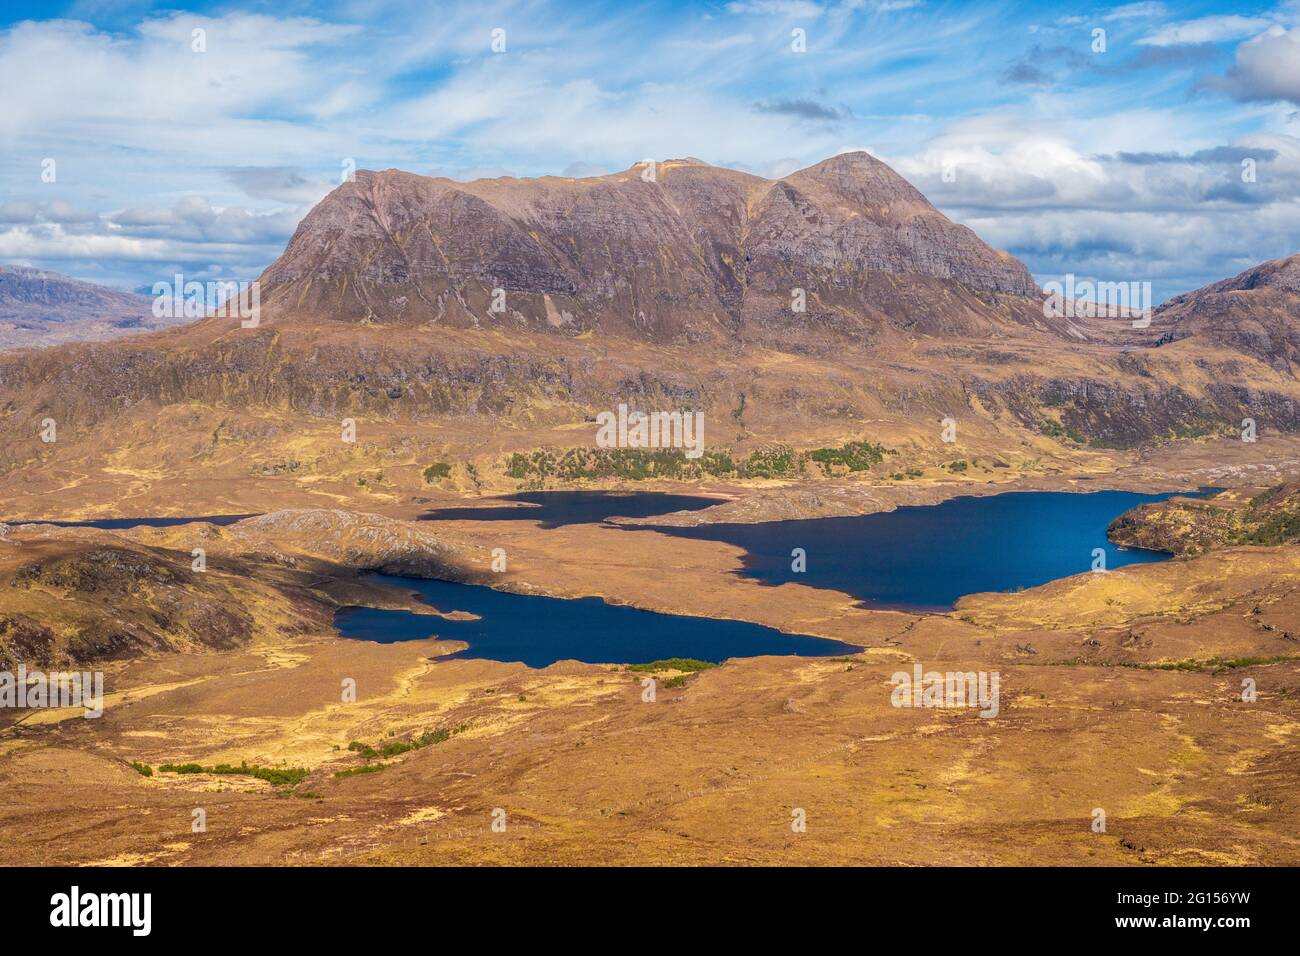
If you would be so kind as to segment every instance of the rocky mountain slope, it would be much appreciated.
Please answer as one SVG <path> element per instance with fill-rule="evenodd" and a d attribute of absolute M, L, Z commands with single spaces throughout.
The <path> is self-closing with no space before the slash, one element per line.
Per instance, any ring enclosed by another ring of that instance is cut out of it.
<path fill-rule="evenodd" d="M 574 335 L 595 331 L 657 342 L 742 341 L 812 346 L 833 337 L 873 339 L 891 328 L 979 335 L 1006 321 L 1043 324 L 1025 302 L 1039 293 L 1025 266 L 946 218 L 902 178 L 867 153 L 846 153 L 777 181 L 690 160 L 676 160 L 645 166 L 596 178 L 493 179 L 462 183 L 399 172 L 361 172 L 320 203 L 303 221 L 283 255 L 264 275 L 264 297 L 288 314 L 324 315 L 354 321 L 522 328 Z M 791 308 L 796 288 L 804 290 L 806 312 Z"/>
<path fill-rule="evenodd" d="M 184 319 L 158 319 L 152 316 L 150 298 L 74 279 L 55 273 L 31 268 L 0 265 L 0 349 L 39 347 L 73 341 L 96 341 L 129 334 L 160 329 L 182 323 Z"/>
<path fill-rule="evenodd" d="M 866 439 L 899 451 L 890 468 L 899 475 L 981 454 L 1030 469 L 1102 449 L 1128 449 L 1168 439 L 1235 434 L 1249 416 L 1263 434 L 1300 429 L 1300 387 L 1289 368 L 1288 288 L 1276 272 L 1239 290 L 1195 293 L 1140 331 L 1123 319 L 1046 319 L 1041 296 L 1023 265 L 947 219 L 900 177 L 865 153 L 847 153 L 776 181 L 686 160 L 666 162 L 593 179 L 487 180 L 464 184 L 397 172 L 361 173 L 320 202 L 261 280 L 261 316 L 254 328 L 235 317 L 213 317 L 176 329 L 99 344 L 68 345 L 0 359 L 0 497 L 79 488 L 185 482 L 189 491 L 278 475 L 317 490 L 326 477 L 371 495 L 385 463 L 413 476 L 396 494 L 414 494 L 430 462 L 460 461 L 465 483 L 512 488 L 505 463 L 513 451 L 593 445 L 593 415 L 625 403 L 635 409 L 695 409 L 706 414 L 706 444 L 736 458 L 778 444 L 810 449 Z M 1221 295 L 1231 298 L 1238 334 L 1224 334 L 1203 315 Z M 960 424 L 957 443 L 943 443 L 940 422 L 949 416 Z M 344 418 L 358 422 L 359 445 L 339 441 Z M 47 418 L 58 423 L 57 443 L 37 437 Z M 1244 334 L 1255 320 L 1274 330 L 1264 337 Z M 806 312 L 791 308 L 802 289 Z"/>
<path fill-rule="evenodd" d="M 1171 299 L 1159 310 L 1157 323 L 1175 337 L 1196 336 L 1253 356 L 1290 375 L 1300 361 L 1300 253 L 1286 258 L 1266 262 L 1233 277 Z"/>

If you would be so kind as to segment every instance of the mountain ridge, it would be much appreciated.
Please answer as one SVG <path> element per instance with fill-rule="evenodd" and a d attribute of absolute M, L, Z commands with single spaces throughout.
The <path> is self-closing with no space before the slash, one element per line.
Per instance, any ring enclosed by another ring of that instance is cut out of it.
<path fill-rule="evenodd" d="M 259 322 L 214 315 L 185 326 L 107 343 L 67 345 L 0 358 L 0 481 L 17 482 L 28 468 L 49 476 L 101 473 L 110 487 L 122 472 L 105 464 L 126 451 L 149 476 L 304 476 L 353 469 L 339 454 L 338 421 L 364 421 L 362 435 L 384 434 L 392 455 L 441 444 L 445 456 L 472 462 L 487 481 L 508 481 L 502 452 L 591 444 L 581 424 L 608 407 L 704 411 L 710 444 L 742 455 L 775 444 L 807 449 L 863 439 L 905 446 L 917 467 L 933 467 L 981 451 L 1035 472 L 1053 461 L 1174 439 L 1235 434 L 1247 416 L 1264 432 L 1300 430 L 1300 387 L 1287 362 L 1266 340 L 1203 333 L 1167 308 L 1144 330 L 1127 319 L 1046 319 L 1043 296 L 997 290 L 999 283 L 1028 292 L 1032 279 L 1022 265 L 946 219 L 903 179 L 866 154 L 843 154 L 777 181 L 686 160 L 658 164 L 651 184 L 637 168 L 585 179 L 451 181 L 405 173 L 362 173 L 318 204 L 263 276 Z M 1294 294 L 1270 286 L 1284 331 Z M 960 443 L 941 442 L 939 422 L 960 421 Z M 58 444 L 38 441 L 38 424 L 57 421 Z M 505 311 L 490 311 L 494 287 L 504 289 Z M 806 292 L 807 311 L 792 310 L 792 291 Z M 942 235 L 955 243 L 931 256 Z"/>
<path fill-rule="evenodd" d="M 1175 338 L 1198 336 L 1253 356 L 1290 375 L 1300 362 L 1300 257 L 1299 253 L 1256 265 L 1236 275 L 1172 298 L 1157 310 L 1157 323 Z"/>
<path fill-rule="evenodd" d="M 152 315 L 151 300 L 147 297 L 77 279 L 58 273 L 26 266 L 0 265 L 0 349 L 42 347 L 66 341 L 95 341 L 177 325 L 178 320 L 159 320 Z"/>
<path fill-rule="evenodd" d="M 926 332 L 937 311 L 920 297 L 900 294 L 896 279 L 935 280 L 934 297 L 954 299 L 952 282 L 975 295 L 958 296 L 948 323 L 971 335 L 1005 323 L 1049 325 L 1031 305 L 1040 292 L 1022 263 L 987 246 L 970 230 L 950 221 L 886 165 L 864 153 L 848 153 L 776 180 L 692 161 L 655 163 L 652 182 L 644 165 L 601 177 L 479 180 L 465 184 L 398 171 L 361 172 L 328 195 L 305 217 L 280 258 L 262 274 L 263 300 L 272 312 L 325 314 L 346 320 L 474 326 L 494 322 L 565 334 L 608 332 L 656 342 L 793 339 L 813 348 L 821 343 L 809 320 L 849 338 L 870 338 L 888 331 L 892 321 Z M 807 312 L 797 312 L 792 301 L 802 288 Z"/>

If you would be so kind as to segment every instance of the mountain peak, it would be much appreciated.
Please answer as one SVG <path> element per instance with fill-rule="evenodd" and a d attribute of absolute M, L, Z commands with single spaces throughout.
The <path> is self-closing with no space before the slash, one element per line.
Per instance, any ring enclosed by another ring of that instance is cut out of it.
<path fill-rule="evenodd" d="M 985 245 L 971 230 L 950 221 L 886 164 L 862 151 L 841 154 L 776 181 L 689 157 L 658 162 L 652 179 L 641 165 L 602 178 L 505 178 L 455 182 L 394 171 L 361 174 L 323 199 L 303 221 L 285 252 L 263 275 L 263 304 L 271 309 L 359 321 L 444 324 L 459 327 L 522 326 L 569 336 L 595 331 L 660 341 L 804 336 L 820 341 L 895 326 L 917 332 L 989 331 L 1014 312 L 1017 324 L 1041 324 L 1029 315 L 1039 290 L 1022 263 Z M 995 308 L 970 294 L 1007 294 L 1024 300 L 1013 308 Z M 812 318 L 790 319 L 793 289 L 803 289 Z M 933 283 L 951 283 L 955 288 L 941 293 Z"/>
<path fill-rule="evenodd" d="M 804 169 L 802 172 L 858 169 L 871 168 L 877 166 L 885 166 L 883 162 L 865 150 L 847 150 L 830 157 Z"/>
<path fill-rule="evenodd" d="M 1276 369 L 1290 373 L 1300 364 L 1300 253 L 1257 265 L 1235 276 L 1172 298 L 1158 310 L 1160 321 L 1167 324 L 1174 338 L 1200 337 L 1256 356 Z"/>
<path fill-rule="evenodd" d="M 1300 294 L 1300 253 L 1287 257 L 1265 262 L 1219 284 L 1226 290 L 1239 290 L 1243 291 L 1258 288 L 1272 288 Z"/>

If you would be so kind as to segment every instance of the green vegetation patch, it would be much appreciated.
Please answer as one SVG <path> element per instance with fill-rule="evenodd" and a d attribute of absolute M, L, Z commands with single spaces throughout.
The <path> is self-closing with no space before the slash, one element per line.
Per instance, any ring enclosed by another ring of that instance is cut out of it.
<path fill-rule="evenodd" d="M 1039 422 L 1039 429 L 1041 433 L 1058 441 L 1064 438 L 1081 445 L 1086 445 L 1090 443 L 1089 438 L 1070 425 L 1050 419 L 1044 419 Z"/>
<path fill-rule="evenodd" d="M 1140 669 L 1203 672 L 1212 672 L 1279 663 L 1299 659 L 1295 654 L 1270 657 L 1250 657 L 1232 658 L 1216 657 L 1202 660 L 1192 659 L 1173 662 L 1147 663 L 1137 663 L 1129 665 Z"/>
<path fill-rule="evenodd" d="M 706 451 L 698 458 L 688 458 L 684 449 L 645 449 L 573 448 L 562 451 L 544 448 L 525 454 L 515 452 L 506 463 L 506 475 L 517 480 L 538 480 L 550 478 L 565 482 L 589 480 L 616 479 L 638 481 L 658 478 L 683 480 L 736 475 L 738 469 L 726 451 Z"/>
<path fill-rule="evenodd" d="M 802 453 L 784 445 L 758 449 L 741 459 L 734 458 L 729 450 L 705 450 L 698 458 L 688 458 L 684 449 L 574 448 L 563 450 L 543 448 L 527 453 L 514 452 L 504 465 L 507 476 L 517 480 L 535 482 L 551 479 L 561 482 L 614 479 L 637 481 L 656 479 L 693 480 L 728 477 L 777 479 L 794 477 L 806 473 L 807 461 L 815 461 L 828 470 L 840 466 L 851 472 L 865 471 L 895 452 L 881 445 L 864 440 L 850 442 L 839 448 L 821 448 Z"/>
<path fill-rule="evenodd" d="M 780 478 L 793 477 L 805 471 L 805 457 L 786 446 L 777 446 L 769 449 L 759 449 L 750 454 L 738 470 L 741 477 L 752 478 Z"/>
<path fill-rule="evenodd" d="M 379 772 L 387 768 L 388 764 L 378 763 L 372 763 L 337 771 L 333 775 L 336 779 L 349 777 L 357 775 Z"/>
<path fill-rule="evenodd" d="M 451 464 L 444 462 L 435 462 L 427 466 L 423 471 L 423 478 L 426 483 L 431 483 L 436 480 L 448 478 L 451 472 Z"/>
<path fill-rule="evenodd" d="M 464 732 L 469 728 L 468 723 L 450 728 L 440 728 L 426 731 L 418 737 L 410 741 L 385 743 L 376 748 L 359 741 L 352 741 L 348 746 L 348 750 L 360 754 L 364 759 L 388 758 L 441 743 Z"/>
<path fill-rule="evenodd" d="M 1270 515 L 1244 536 L 1244 543 L 1267 545 L 1282 544 L 1300 537 L 1300 512 L 1279 512 Z"/>
<path fill-rule="evenodd" d="M 691 658 L 671 658 L 646 663 L 626 665 L 629 671 L 653 673 L 672 670 L 693 673 L 713 668 L 719 666 L 713 663 Z"/>
<path fill-rule="evenodd" d="M 151 766 L 140 762 L 131 761 L 130 766 L 140 774 L 146 777 L 153 777 L 153 770 Z"/>
<path fill-rule="evenodd" d="M 807 458 L 829 468 L 836 466 L 843 466 L 851 472 L 858 472 L 868 470 L 873 466 L 883 461 L 888 451 L 884 446 L 866 441 L 852 441 L 839 448 L 818 448 L 807 453 Z"/>
<path fill-rule="evenodd" d="M 241 775 L 254 777 L 279 786 L 295 786 L 309 775 L 310 771 L 304 768 L 272 768 L 253 765 L 242 762 L 239 766 L 224 764 L 206 767 L 196 763 L 175 764 L 165 763 L 159 766 L 159 772 L 185 774 Z"/>

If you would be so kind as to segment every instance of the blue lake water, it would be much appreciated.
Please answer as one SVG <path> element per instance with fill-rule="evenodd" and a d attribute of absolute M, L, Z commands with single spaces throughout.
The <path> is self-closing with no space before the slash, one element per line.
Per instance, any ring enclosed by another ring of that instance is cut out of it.
<path fill-rule="evenodd" d="M 733 657 L 772 655 L 828 656 L 856 653 L 860 647 L 810 636 L 793 635 L 752 623 L 663 614 L 608 604 L 596 597 L 571 600 L 504 592 L 485 587 L 448 582 L 376 575 L 376 580 L 419 592 L 425 601 L 442 612 L 464 611 L 480 619 L 460 621 L 396 610 L 350 608 L 339 611 L 334 622 L 344 636 L 388 643 L 436 637 L 469 642 L 469 648 L 453 656 L 502 661 L 519 661 L 533 667 L 543 667 L 560 660 L 572 659 L 592 663 L 641 663 L 679 656 L 717 662 Z"/>
<path fill-rule="evenodd" d="M 769 586 L 793 582 L 851 593 L 869 607 L 942 612 L 965 594 L 1026 588 L 1092 569 L 1094 549 L 1101 548 L 1107 569 L 1168 559 L 1166 554 L 1112 546 L 1105 533 L 1111 520 L 1134 506 L 1173 496 L 1102 490 L 1098 492 L 1017 492 L 951 499 L 938 505 L 903 507 L 891 512 L 855 517 L 689 527 L 620 526 L 622 534 L 637 535 L 652 530 L 679 537 L 726 542 L 744 550 L 741 573 Z M 437 636 L 470 644 L 459 656 L 546 665 L 565 658 L 595 663 L 634 663 L 672 657 L 689 657 L 716 662 L 731 657 L 770 655 L 832 656 L 857 651 L 852 645 L 741 622 L 662 614 L 608 604 L 597 598 L 566 600 L 438 581 L 384 577 L 388 581 L 415 591 L 440 612 L 466 611 L 478 619 L 459 621 L 401 611 L 354 607 L 339 612 L 336 622 L 344 636 L 388 643 Z M 709 507 L 720 499 L 691 495 L 572 491 L 517 494 L 475 507 L 442 508 L 422 515 L 425 520 L 533 520 L 544 529 L 579 523 L 599 523 L 616 516 L 645 517 Z M 252 515 L 223 515 L 202 517 L 120 518 L 46 523 L 99 528 L 162 527 L 200 521 L 226 525 Z M 792 553 L 797 547 L 805 552 L 806 570 L 794 571 Z"/>
<path fill-rule="evenodd" d="M 151 517 L 99 519 L 79 521 L 33 520 L 6 520 L 6 523 L 14 525 L 47 524 L 63 527 L 82 527 L 109 530 L 121 530 L 136 527 L 168 527 L 197 522 L 205 522 L 217 525 L 227 525 L 257 515 L 251 514 L 239 514 L 196 517 Z"/>
<path fill-rule="evenodd" d="M 859 516 L 748 524 L 720 524 L 655 529 L 674 536 L 725 542 L 745 549 L 742 573 L 770 586 L 793 582 L 847 592 L 871 607 L 934 611 L 950 609 L 957 599 L 970 593 L 1027 588 L 1092 569 L 1094 548 L 1103 550 L 1107 569 L 1168 559 L 1168 554 L 1114 546 L 1106 538 L 1108 523 L 1129 509 L 1145 502 L 1162 501 L 1174 495 L 1100 491 L 1096 492 L 1013 492 L 981 497 L 957 497 L 936 505 L 901 507 L 891 512 Z M 806 571 L 793 571 L 792 550 L 802 548 L 806 555 Z"/>
<path fill-rule="evenodd" d="M 1092 569 L 1095 548 L 1103 551 L 1107 569 L 1167 559 L 1162 553 L 1118 548 L 1106 539 L 1106 528 L 1115 517 L 1140 503 L 1163 500 L 1173 495 L 1104 491 L 1088 493 L 1022 492 L 951 499 L 943 503 L 857 517 L 691 527 L 622 526 L 622 533 L 637 535 L 651 529 L 675 536 L 725 542 L 745 549 L 742 573 L 770 586 L 790 581 L 847 592 L 871 607 L 942 611 L 966 594 L 1031 587 Z M 402 611 L 356 608 L 341 610 L 335 622 L 345 636 L 389 643 L 435 636 L 466 641 L 471 646 L 459 656 L 546 665 L 561 660 L 633 663 L 680 656 L 719 662 L 729 657 L 772 655 L 828 656 L 853 652 L 851 645 L 740 622 L 660 614 L 610 605 L 597 598 L 567 600 L 502 592 L 485 587 L 384 576 L 385 581 L 414 590 L 441 612 L 467 611 L 480 619 L 460 622 Z M 427 519 L 537 520 L 543 528 L 624 516 L 649 516 L 709 506 L 717 500 L 693 496 L 588 492 L 546 492 L 509 496 L 510 503 L 429 512 Z M 799 547 L 806 553 L 806 571 L 793 571 L 791 551 Z"/>
<path fill-rule="evenodd" d="M 521 493 L 487 499 L 499 503 L 479 506 L 460 506 L 431 510 L 419 516 L 423 520 L 530 520 L 539 522 L 542 528 L 555 528 L 570 524 L 597 523 L 612 517 L 650 517 L 686 510 L 700 510 L 720 503 L 726 499 L 692 495 L 635 492 L 631 493 L 599 491 L 552 491 Z"/>

